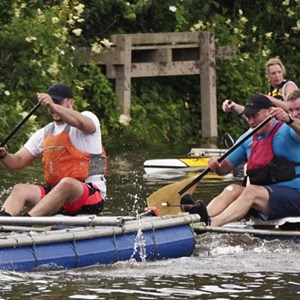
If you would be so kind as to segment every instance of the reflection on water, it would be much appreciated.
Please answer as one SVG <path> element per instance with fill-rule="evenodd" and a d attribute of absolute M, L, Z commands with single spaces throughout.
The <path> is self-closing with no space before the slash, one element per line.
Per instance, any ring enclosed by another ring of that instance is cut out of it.
<path fill-rule="evenodd" d="M 98 266 L 98 270 L 92 269 L 87 271 L 71 272 L 50 273 L 41 275 L 37 274 L 3 274 L 5 285 L 0 283 L 1 290 L 3 296 L 10 295 L 10 297 L 5 299 L 19 299 L 24 296 L 27 299 L 57 299 L 63 295 L 63 299 L 188 299 L 297 299 L 300 292 L 298 274 L 294 273 L 272 272 L 248 272 L 236 274 L 223 274 L 219 275 L 197 274 L 193 274 L 186 276 L 179 275 L 145 276 L 123 277 L 107 276 Z M 176 265 L 176 260 L 172 262 Z"/>
<path fill-rule="evenodd" d="M 84 269 L 26 273 L 0 272 L 0 299 L 18 299 L 22 297 L 28 299 L 186 299 L 296 299 L 300 292 L 300 282 L 298 278 L 300 257 L 299 245 L 288 241 L 267 241 L 244 234 L 221 234 L 211 233 L 196 236 L 197 244 L 193 257 L 154 262 L 145 262 L 137 263 L 133 261 L 121 262 L 108 266 L 96 266 Z M 142 167 L 144 160 L 156 157 L 144 152 L 135 153 L 110 154 L 108 185 L 108 199 L 105 210 L 103 215 L 135 215 L 145 209 L 147 196 L 161 187 L 198 174 L 165 174 L 155 177 L 144 176 Z M 0 197 L 3 202 L 13 184 L 20 182 L 41 182 L 42 175 L 39 166 L 35 165 L 28 170 L 16 172 L 9 174 L 1 168 L 0 173 Z M 232 179 L 222 181 L 211 178 L 205 176 L 199 183 L 195 193 L 195 198 L 199 197 L 208 202 L 224 188 Z"/>

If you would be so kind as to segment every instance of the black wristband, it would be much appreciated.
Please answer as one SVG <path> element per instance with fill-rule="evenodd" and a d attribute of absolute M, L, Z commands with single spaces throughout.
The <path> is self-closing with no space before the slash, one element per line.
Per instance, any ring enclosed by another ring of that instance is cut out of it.
<path fill-rule="evenodd" d="M 291 124 L 295 121 L 295 117 L 291 114 L 289 114 L 288 117 L 289 117 L 289 121 L 287 122 L 285 123 L 289 125 Z"/>

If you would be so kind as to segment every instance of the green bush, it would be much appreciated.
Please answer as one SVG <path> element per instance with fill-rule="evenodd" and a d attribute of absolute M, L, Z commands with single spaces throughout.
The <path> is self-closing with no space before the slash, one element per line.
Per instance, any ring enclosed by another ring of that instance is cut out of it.
<path fill-rule="evenodd" d="M 73 87 L 77 110 L 90 109 L 100 117 L 105 145 L 120 145 L 126 147 L 134 147 L 146 144 L 201 144 L 201 108 L 199 96 L 199 76 L 132 79 L 131 120 L 118 114 L 116 97 L 114 93 L 114 82 L 107 79 L 100 67 L 94 63 L 83 65 L 78 58 L 78 49 L 82 47 L 93 47 L 93 51 L 102 51 L 109 42 L 108 39 L 111 34 L 122 33 L 193 31 L 211 31 L 215 33 L 217 45 L 234 45 L 237 51 L 235 59 L 226 61 L 217 61 L 218 130 L 220 135 L 227 131 L 237 136 L 247 125 L 231 114 L 222 114 L 221 105 L 224 99 L 228 98 L 244 103 L 250 94 L 267 91 L 268 85 L 264 76 L 264 63 L 269 57 L 278 56 L 282 59 L 288 70 L 287 77 L 299 81 L 299 53 L 300 9 L 299 0 L 273 1 L 245 1 L 151 0 L 113 1 L 109 0 L 73 1 L 13 0 L 8 2 L 3 0 L 0 5 L 0 69 L 0 91 L 2 98 L 0 109 L 2 125 L 0 131 L 0 136 L 4 137 L 16 124 L 36 103 L 36 92 L 45 91 L 48 86 L 54 82 L 65 82 Z M 40 108 L 35 117 L 26 123 L 15 138 L 9 144 L 11 150 L 17 150 L 32 132 L 49 121 L 46 109 Z"/>

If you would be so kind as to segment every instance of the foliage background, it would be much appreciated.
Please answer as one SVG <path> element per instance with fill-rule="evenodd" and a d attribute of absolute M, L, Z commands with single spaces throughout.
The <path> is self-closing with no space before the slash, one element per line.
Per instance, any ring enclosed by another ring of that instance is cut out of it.
<path fill-rule="evenodd" d="M 287 78 L 291 78 L 299 83 L 299 64 L 300 0 L 233 1 L 197 0 L 130 0 L 84 0 L 80 1 L 56 0 L 49 1 L 37 0 L 13 0 L 0 2 L 0 91 L 2 98 L 0 105 L 1 124 L 0 133 L 3 139 L 20 120 L 36 103 L 36 92 L 44 91 L 52 82 L 64 82 L 73 86 L 78 110 L 89 109 L 97 114 L 101 122 L 104 142 L 107 147 L 138 147 L 146 144 L 201 145 L 201 110 L 199 96 L 199 76 L 137 79 L 133 80 L 132 107 L 131 120 L 129 124 L 117 114 L 113 82 L 108 80 L 97 65 L 78 65 L 75 51 L 81 47 L 89 47 L 101 51 L 108 43 L 109 35 L 119 33 L 132 33 L 190 31 L 202 30 L 215 32 L 217 45 L 235 45 L 238 53 L 234 60 L 217 62 L 218 129 L 221 136 L 227 130 L 234 136 L 239 134 L 248 126 L 231 114 L 224 114 L 221 110 L 221 104 L 225 98 L 233 99 L 240 103 L 244 103 L 250 94 L 268 91 L 268 83 L 264 76 L 264 64 L 268 58 L 277 56 L 282 59 L 287 69 Z M 50 121 L 46 110 L 38 109 L 35 118 L 30 119 L 9 143 L 10 151 L 17 150 L 36 129 Z"/>

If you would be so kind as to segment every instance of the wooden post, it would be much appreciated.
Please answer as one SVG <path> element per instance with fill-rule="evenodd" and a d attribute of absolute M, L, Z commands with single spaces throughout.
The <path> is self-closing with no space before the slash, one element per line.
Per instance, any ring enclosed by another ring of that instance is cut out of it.
<path fill-rule="evenodd" d="M 132 39 L 130 35 L 118 35 L 117 38 L 116 48 L 123 54 L 123 64 L 115 65 L 116 83 L 115 81 L 116 86 L 115 88 L 118 101 L 118 111 L 120 115 L 123 114 L 130 117 L 131 97 L 131 57 Z"/>
<path fill-rule="evenodd" d="M 216 62 L 214 33 L 210 32 L 200 32 L 199 36 L 200 54 L 200 75 L 201 107 L 201 115 L 202 137 L 206 143 L 212 145 L 216 144 L 218 135 L 217 128 L 217 115 L 216 84 L 216 75 L 215 66 Z"/>

